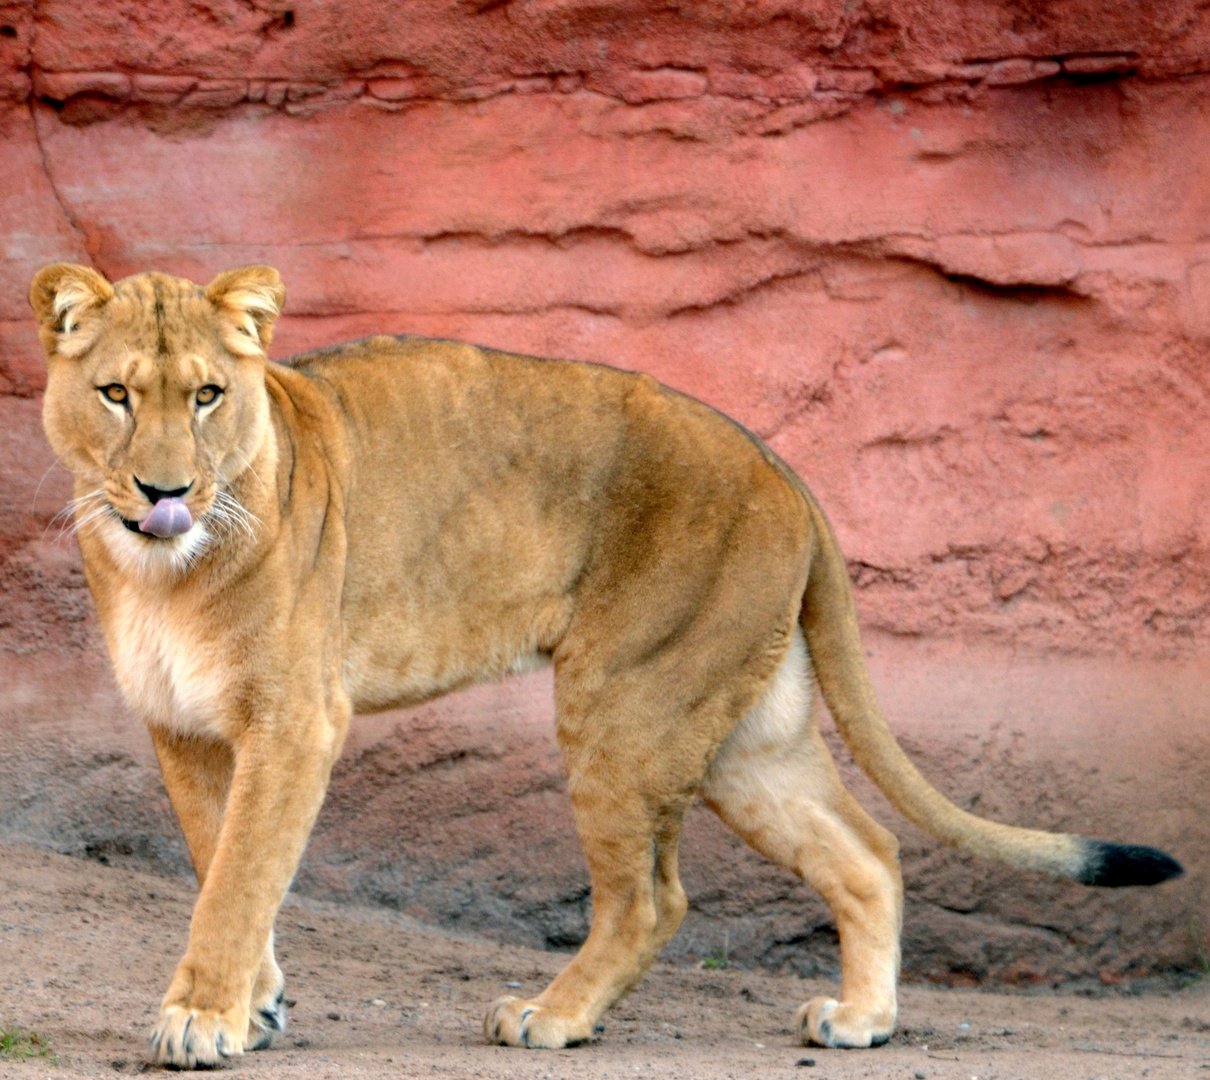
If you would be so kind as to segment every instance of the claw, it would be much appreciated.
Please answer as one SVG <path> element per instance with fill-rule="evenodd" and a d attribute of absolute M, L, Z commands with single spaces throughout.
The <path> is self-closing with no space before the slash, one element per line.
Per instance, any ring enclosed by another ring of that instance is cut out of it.
<path fill-rule="evenodd" d="M 286 1026 L 280 1014 L 280 1010 L 282 1001 L 280 994 L 272 1007 L 263 1007 L 258 1010 L 259 1015 L 267 1026 L 275 1031 L 283 1031 Z"/>

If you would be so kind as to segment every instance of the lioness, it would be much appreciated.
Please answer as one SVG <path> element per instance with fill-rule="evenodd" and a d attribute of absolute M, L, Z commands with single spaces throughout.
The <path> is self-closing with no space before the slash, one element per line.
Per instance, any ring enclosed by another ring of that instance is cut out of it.
<path fill-rule="evenodd" d="M 35 275 L 30 295 L 49 362 L 43 424 L 54 451 L 74 472 L 79 545 L 119 682 L 130 705 L 146 721 L 201 884 L 187 948 L 167 991 L 151 1041 L 158 1062 L 192 1068 L 268 1045 L 284 1025 L 283 976 L 274 958 L 272 925 L 322 801 L 351 713 L 399 707 L 545 660 L 554 664 L 557 732 L 592 885 L 593 927 L 581 950 L 536 999 L 501 998 L 486 1013 L 486 1037 L 511 1046 L 562 1047 L 591 1038 L 604 1011 L 639 981 L 686 914 L 676 857 L 683 816 L 696 795 L 764 855 L 797 872 L 824 896 L 837 920 L 843 964 L 841 999 L 815 998 L 797 1012 L 802 1039 L 832 1047 L 867 1047 L 887 1040 L 895 1020 L 902 888 L 895 840 L 847 794 L 810 715 L 815 678 L 854 756 L 898 809 L 938 840 L 981 856 L 1098 885 L 1152 884 L 1182 872 L 1163 852 L 992 824 L 953 807 L 909 763 L 881 717 L 864 663 L 846 567 L 824 515 L 798 479 L 764 444 L 715 411 L 646 377 L 601 366 L 534 359 L 447 341 L 376 337 L 274 364 L 264 354 L 285 298 L 278 272 L 265 266 L 226 271 L 207 286 L 153 272 L 110 282 L 84 266 L 53 264 Z"/>

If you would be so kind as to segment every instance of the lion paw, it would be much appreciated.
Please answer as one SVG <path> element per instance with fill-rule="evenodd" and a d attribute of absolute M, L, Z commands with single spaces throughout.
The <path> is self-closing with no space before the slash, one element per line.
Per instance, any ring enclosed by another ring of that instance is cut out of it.
<path fill-rule="evenodd" d="M 812 1044 L 832 1048 L 865 1048 L 881 1045 L 889 1039 L 893 1029 L 893 1019 L 886 1021 L 859 1010 L 855 1006 L 840 1003 L 832 998 L 814 998 L 798 1010 L 797 1017 L 804 1044 Z"/>
<path fill-rule="evenodd" d="M 247 1025 L 246 1014 L 236 1017 L 237 1009 L 221 1012 L 174 1005 L 163 1008 L 158 1024 L 151 1037 L 150 1044 L 157 1063 L 174 1068 L 187 1069 L 215 1067 L 222 1059 L 244 1053 Z"/>
<path fill-rule="evenodd" d="M 559 1049 L 589 1040 L 597 1033 L 591 1022 L 566 1017 L 533 1002 L 507 996 L 494 1003 L 487 1013 L 484 1025 L 485 1034 L 488 1040 L 499 1044 L 530 1048 Z"/>
<path fill-rule="evenodd" d="M 278 990 L 274 996 L 264 999 L 260 1004 L 254 1003 L 251 1011 L 247 1036 L 245 1042 L 246 1049 L 254 1051 L 270 1048 L 274 1043 L 278 1035 L 286 1029 L 287 1013 L 284 997 L 284 990 Z"/>
<path fill-rule="evenodd" d="M 284 977 L 273 953 L 273 940 L 271 936 L 253 985 L 248 1030 L 245 1042 L 245 1048 L 252 1051 L 266 1049 L 272 1046 L 278 1034 L 285 1030 L 287 1015 L 284 999 Z"/>

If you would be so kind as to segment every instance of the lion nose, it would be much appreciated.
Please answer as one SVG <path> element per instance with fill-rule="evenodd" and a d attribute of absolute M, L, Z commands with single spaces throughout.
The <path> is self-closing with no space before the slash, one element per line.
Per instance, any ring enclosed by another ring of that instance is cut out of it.
<path fill-rule="evenodd" d="M 163 499 L 183 497 L 191 488 L 192 483 L 173 489 L 164 489 L 143 483 L 137 477 L 133 477 L 135 484 L 139 489 L 153 505 Z"/>

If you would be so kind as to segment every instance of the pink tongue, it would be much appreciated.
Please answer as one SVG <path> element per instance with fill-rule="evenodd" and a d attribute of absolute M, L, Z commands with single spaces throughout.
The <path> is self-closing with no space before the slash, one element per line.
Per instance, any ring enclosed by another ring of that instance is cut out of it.
<path fill-rule="evenodd" d="M 179 535 L 189 530 L 193 524 L 190 512 L 181 498 L 174 497 L 161 499 L 155 504 L 150 514 L 138 524 L 142 532 L 163 538 Z"/>

